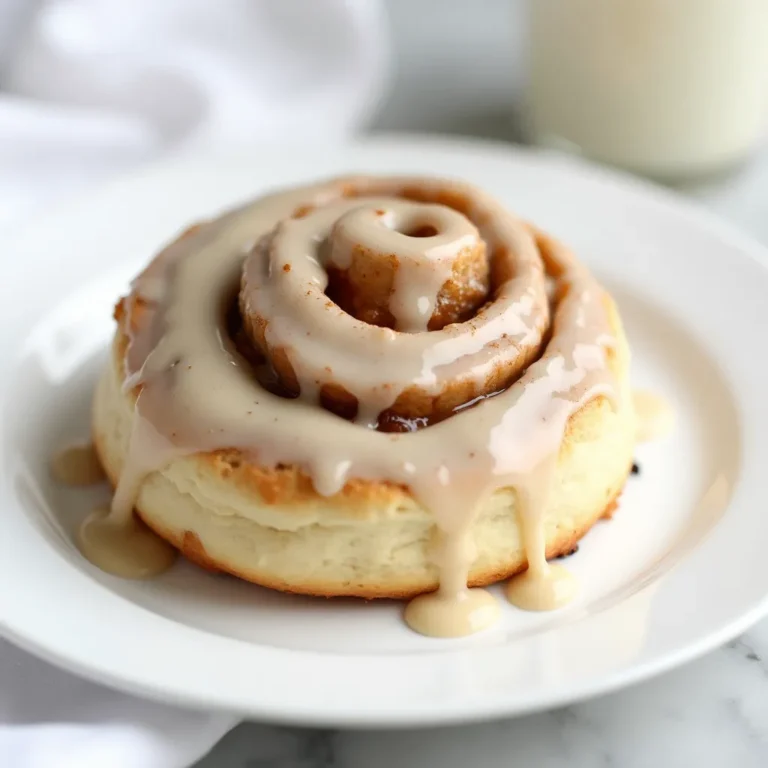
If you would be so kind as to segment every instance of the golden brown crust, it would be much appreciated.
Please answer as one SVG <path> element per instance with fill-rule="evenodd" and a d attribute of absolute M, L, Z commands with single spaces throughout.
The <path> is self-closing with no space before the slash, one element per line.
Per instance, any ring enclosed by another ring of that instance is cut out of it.
<path fill-rule="evenodd" d="M 341 597 L 355 597 L 367 600 L 386 599 L 410 599 L 425 592 L 424 587 L 401 588 L 381 587 L 377 589 L 370 587 L 363 588 L 358 585 L 346 587 L 336 582 L 332 584 L 307 581 L 300 585 L 279 580 L 264 571 L 235 569 L 225 563 L 214 560 L 207 554 L 197 534 L 187 531 L 182 535 L 152 523 L 144 513 L 137 509 L 140 518 L 156 533 L 178 549 L 190 561 L 208 571 L 224 573 L 263 587 L 287 593 L 326 598 Z M 618 504 L 619 493 L 606 508 L 583 528 L 547 546 L 546 556 L 549 560 L 571 553 L 582 538 L 602 519 L 610 520 Z M 503 568 L 489 570 L 478 576 L 471 577 L 468 582 L 469 587 L 485 587 L 510 578 L 527 569 L 527 562 L 520 561 Z"/>
<path fill-rule="evenodd" d="M 300 584 L 293 581 L 288 583 L 263 570 L 235 568 L 228 563 L 210 556 L 196 532 L 173 530 L 158 523 L 154 517 L 138 507 L 134 511 L 147 526 L 177 549 L 190 561 L 209 572 L 227 574 L 266 588 L 288 593 L 327 598 L 338 597 L 358 597 L 366 600 L 383 599 L 409 599 L 426 591 L 421 583 L 408 587 L 345 585 L 338 582 L 330 583 L 307 580 Z M 586 524 L 554 541 L 548 543 L 546 553 L 548 560 L 571 553 L 579 542 L 599 520 L 610 520 L 618 505 L 618 501 L 624 485 Z M 525 570 L 527 565 L 523 558 L 502 568 L 489 569 L 479 575 L 475 574 L 469 581 L 470 587 L 484 587 L 509 578 Z M 93 440 L 96 451 L 100 457 L 110 483 L 115 487 L 118 477 L 108 466 L 99 433 L 94 430 Z"/>

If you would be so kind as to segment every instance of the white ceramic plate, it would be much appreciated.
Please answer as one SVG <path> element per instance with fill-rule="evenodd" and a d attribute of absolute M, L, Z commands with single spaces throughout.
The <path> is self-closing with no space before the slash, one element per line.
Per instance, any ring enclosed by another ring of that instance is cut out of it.
<path fill-rule="evenodd" d="M 87 200 L 41 218 L 16 235 L 0 237 L 0 356 L 5 363 L 0 376 L 0 617 L 3 632 L 24 647 L 68 668 L 121 688 L 182 703 L 235 710 L 260 719 L 343 725 L 409 725 L 453 722 L 529 712 L 618 688 L 688 660 L 742 631 L 766 611 L 768 590 L 768 525 L 764 493 L 768 471 L 768 369 L 763 351 L 768 330 L 768 274 L 762 248 L 659 190 L 569 161 L 496 145 L 421 138 L 373 140 L 353 147 L 275 151 L 234 160 L 172 161 L 119 182 Z M 505 603 L 500 624 L 483 634 L 456 641 L 426 639 L 405 629 L 398 604 L 320 601 L 285 596 L 204 572 L 183 561 L 155 582 L 126 582 L 101 573 L 82 559 L 72 543 L 72 531 L 101 491 L 60 490 L 46 476 L 53 449 L 88 434 L 88 401 L 112 329 L 111 306 L 131 275 L 186 223 L 271 187 L 349 171 L 432 173 L 464 177 L 490 189 L 517 211 L 569 242 L 617 297 L 634 349 L 634 382 L 665 394 L 680 411 L 675 435 L 637 451 L 642 473 L 630 479 L 614 521 L 597 525 L 568 563 L 584 585 L 578 603 L 552 614 L 526 614 Z"/>

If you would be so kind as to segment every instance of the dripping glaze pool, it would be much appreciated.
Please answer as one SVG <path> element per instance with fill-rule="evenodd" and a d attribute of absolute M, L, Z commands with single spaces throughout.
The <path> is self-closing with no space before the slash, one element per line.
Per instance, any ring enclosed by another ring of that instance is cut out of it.
<path fill-rule="evenodd" d="M 677 427 L 668 439 L 637 449 L 641 474 L 630 476 L 615 519 L 597 525 L 565 564 L 582 582 L 581 596 L 569 607 L 555 614 L 526 614 L 502 604 L 502 619 L 489 631 L 469 638 L 439 642 L 412 634 L 399 623 L 400 605 L 387 602 L 365 605 L 284 596 L 227 578 L 209 575 L 182 561 L 153 582 L 129 582 L 106 575 L 83 560 L 73 543 L 74 532 L 91 505 L 105 502 L 104 489 L 60 489 L 47 474 L 53 448 L 88 439 L 88 410 L 94 382 L 105 361 L 111 303 L 156 247 L 188 221 L 255 193 L 251 172 L 236 167 L 204 164 L 163 168 L 114 188 L 109 194 L 55 220 L 67 222 L 72 261 L 59 286 L 42 286 L 30 315 L 16 305 L 18 327 L 25 328 L 12 378 L 3 388 L 5 490 L 14 512 L 6 524 L 16 546 L 37 552 L 41 573 L 30 570 L 24 591 L 27 600 L 51 602 L 51 588 L 67 608 L 82 613 L 92 638 L 85 656 L 73 639 L 53 634 L 44 618 L 19 617 L 16 599 L 3 595 L 4 631 L 38 651 L 106 681 L 159 696 L 217 704 L 279 719 L 369 723 L 436 722 L 522 711 L 614 686 L 674 662 L 753 615 L 763 596 L 759 578 L 719 613 L 698 610 L 691 590 L 707 571 L 702 559 L 748 524 L 737 503 L 750 476 L 744 445 L 756 439 L 754 429 L 738 421 L 746 386 L 731 373 L 739 368 L 739 352 L 722 343 L 717 324 L 680 297 L 685 242 L 709 243 L 708 264 L 720 280 L 744 280 L 742 294 L 762 279 L 762 267 L 742 256 L 742 271 L 724 268 L 724 247 L 708 227 L 667 200 L 570 166 L 490 148 L 420 147 L 384 143 L 374 149 L 359 148 L 313 162 L 314 177 L 365 164 L 366 171 L 406 166 L 421 172 L 460 175 L 489 188 L 514 209 L 567 241 L 612 293 L 620 308 L 633 352 L 632 385 L 665 394 L 677 412 Z M 229 659 L 222 661 L 216 680 L 185 681 L 181 665 L 218 649 L 232 655 L 245 675 L 264 673 L 264 664 L 289 664 L 315 675 L 303 704 L 288 696 L 243 691 Z M 152 678 L 132 647 L 116 639 L 111 625 L 97 619 L 103 610 L 136 636 Z M 290 162 L 263 179 L 265 188 L 307 178 L 306 170 Z M 371 674 L 376 695 L 354 693 L 353 677 L 369 673 L 373 663 L 382 671 Z M 140 232 L 110 210 L 119 202 L 137 212 Z M 94 216 L 112 222 L 116 236 L 98 235 L 87 224 Z M 40 242 L 30 233 L 9 245 L 41 254 Z M 701 301 L 723 300 L 718 284 L 705 282 L 700 289 Z M 148 200 L 162 191 L 177 202 L 161 213 Z M 320 692 L 333 675 L 338 691 L 328 709 Z M 628 235 L 626 217 L 609 215 L 629 205 L 638 215 Z M 108 244 L 116 256 L 110 268 L 98 256 Z M 551 198 L 552 184 L 568 196 L 568 206 Z M 634 258 L 615 259 L 616 242 Z M 504 180 L 510 172 L 524 188 L 518 189 Z M 727 250 L 755 248 L 736 240 Z M 763 414 L 754 408 L 755 426 Z"/>

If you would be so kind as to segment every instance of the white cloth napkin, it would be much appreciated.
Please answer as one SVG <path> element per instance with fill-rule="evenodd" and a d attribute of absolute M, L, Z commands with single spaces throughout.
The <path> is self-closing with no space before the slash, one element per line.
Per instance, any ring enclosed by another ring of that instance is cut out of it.
<path fill-rule="evenodd" d="M 0 0 L 0 226 L 31 212 L 43 203 L 76 193 L 83 187 L 164 152 L 195 152 L 302 136 L 338 138 L 360 128 L 378 103 L 387 80 L 387 32 L 381 0 L 77 0 L 31 3 L 27 0 Z M 237 721 L 232 716 L 191 712 L 120 694 L 62 672 L 0 640 L 0 767 L 9 768 L 183 768 L 205 753 Z"/>
<path fill-rule="evenodd" d="M 251 144 L 266 139 L 347 135 L 362 125 L 379 102 L 387 78 L 387 27 L 381 0 L 55 0 L 42 4 L 30 20 L 27 0 L 0 0 L 0 31 L 5 27 L 5 55 L 0 51 L 0 133 L 0 224 L 44 200 L 62 195 L 165 151 L 183 152 Z"/>
<path fill-rule="evenodd" d="M 237 721 L 232 715 L 194 712 L 134 698 L 77 678 L 29 655 L 0 639 L 0 765 L 4 768 L 184 768 L 209 750 Z"/>

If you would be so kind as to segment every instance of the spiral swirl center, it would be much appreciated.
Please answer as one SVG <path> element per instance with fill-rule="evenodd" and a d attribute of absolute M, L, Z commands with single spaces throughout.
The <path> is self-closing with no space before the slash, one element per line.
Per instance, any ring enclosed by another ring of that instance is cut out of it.
<path fill-rule="evenodd" d="M 486 298 L 488 287 L 488 268 L 485 245 L 477 229 L 466 217 L 446 206 L 405 201 L 392 201 L 382 207 L 360 206 L 341 216 L 334 225 L 329 236 L 328 285 L 326 292 L 340 307 L 356 318 L 373 325 L 388 327 L 400 332 L 418 333 L 428 330 L 439 330 L 449 324 L 467 319 Z"/>
<path fill-rule="evenodd" d="M 245 332 L 268 361 L 286 391 L 368 427 L 399 431 L 436 423 L 471 401 L 506 388 L 539 352 L 548 317 L 542 266 L 531 240 L 517 237 L 517 223 L 501 211 L 482 208 L 462 210 L 445 205 L 436 193 L 434 200 L 411 200 L 394 187 L 369 196 L 345 197 L 279 223 L 246 259 L 240 302 Z"/>

